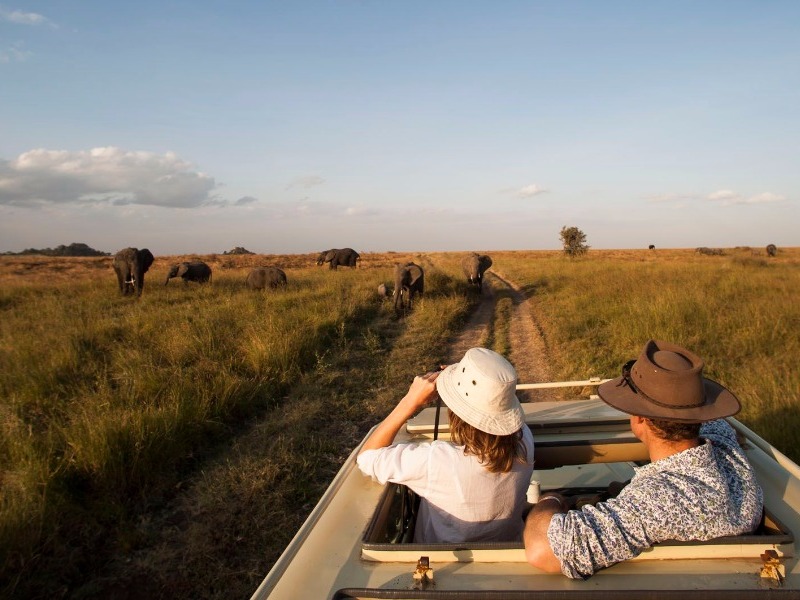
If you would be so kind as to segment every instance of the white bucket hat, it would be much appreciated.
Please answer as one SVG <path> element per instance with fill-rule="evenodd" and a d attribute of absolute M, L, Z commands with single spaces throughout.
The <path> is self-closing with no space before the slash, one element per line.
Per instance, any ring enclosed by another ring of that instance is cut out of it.
<path fill-rule="evenodd" d="M 468 350 L 460 362 L 449 366 L 441 372 L 436 381 L 436 385 L 439 396 L 450 409 L 463 420 L 479 430 L 496 435 L 510 435 L 519 430 L 524 424 L 524 414 L 515 392 L 517 379 L 517 374 L 514 368 L 505 358 L 493 351 L 483 348 L 473 348 Z"/>

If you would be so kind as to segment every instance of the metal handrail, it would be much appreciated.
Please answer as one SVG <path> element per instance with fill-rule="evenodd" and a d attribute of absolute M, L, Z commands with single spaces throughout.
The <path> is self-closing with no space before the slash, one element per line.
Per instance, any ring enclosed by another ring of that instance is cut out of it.
<path fill-rule="evenodd" d="M 565 387 L 575 387 L 596 386 L 611 380 L 598 377 L 593 377 L 587 380 L 555 382 L 517 384 L 516 387 L 517 390 L 542 389 Z"/>

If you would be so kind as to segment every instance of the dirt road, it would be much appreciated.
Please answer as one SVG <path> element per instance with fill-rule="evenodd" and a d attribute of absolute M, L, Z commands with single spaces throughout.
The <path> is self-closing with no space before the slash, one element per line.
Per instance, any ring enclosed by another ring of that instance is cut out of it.
<path fill-rule="evenodd" d="M 473 313 L 462 331 L 453 341 L 450 347 L 449 362 L 457 362 L 469 348 L 485 345 L 489 336 L 497 305 L 497 293 L 502 290 L 511 298 L 512 302 L 509 337 L 510 349 L 509 359 L 517 370 L 520 383 L 528 383 L 548 381 L 552 380 L 544 337 L 534 317 L 530 300 L 521 292 L 518 285 L 498 272 L 488 270 L 484 280 L 481 303 Z M 520 400 L 537 401 L 537 391 L 519 392 Z"/>

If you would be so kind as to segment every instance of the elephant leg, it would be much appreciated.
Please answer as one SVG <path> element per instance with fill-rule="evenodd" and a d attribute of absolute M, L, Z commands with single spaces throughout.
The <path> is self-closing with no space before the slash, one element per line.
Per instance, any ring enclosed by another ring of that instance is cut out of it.
<path fill-rule="evenodd" d="M 399 314 L 401 312 L 403 304 L 403 292 L 401 287 L 396 287 L 395 292 L 394 302 L 394 306 L 395 312 Z"/>
<path fill-rule="evenodd" d="M 115 273 L 117 278 L 119 290 L 121 294 L 124 294 L 124 278 L 122 273 L 119 269 L 115 268 Z"/>

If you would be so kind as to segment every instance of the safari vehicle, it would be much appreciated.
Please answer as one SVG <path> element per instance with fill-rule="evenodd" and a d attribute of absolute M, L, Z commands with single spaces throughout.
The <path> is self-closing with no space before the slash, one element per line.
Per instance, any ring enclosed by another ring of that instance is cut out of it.
<path fill-rule="evenodd" d="M 414 506 L 412 495 L 403 485 L 374 483 L 357 469 L 355 448 L 313 511 L 253 595 L 253 599 L 493 599 L 528 599 L 750 598 L 800 597 L 800 563 L 795 551 L 795 534 L 800 532 L 800 467 L 735 419 L 729 418 L 764 490 L 765 509 L 761 525 L 753 534 L 720 538 L 704 542 L 662 542 L 633 559 L 601 571 L 585 581 L 571 580 L 560 574 L 547 574 L 527 564 L 522 543 L 413 544 Z M 527 498 L 532 503 L 545 491 L 556 490 L 570 496 L 576 505 L 599 500 L 618 482 L 625 482 L 633 475 L 633 467 L 648 461 L 646 450 L 630 431 L 628 415 L 609 407 L 594 394 L 584 398 L 523 403 L 527 423 L 535 437 L 535 468 Z M 437 429 L 434 408 L 426 408 L 408 422 L 395 441 L 433 439 L 435 428 L 442 439 L 448 439 L 447 415 L 443 414 Z M 591 390 L 605 380 L 595 379 L 586 381 L 517 385 L 518 389 L 571 387 Z"/>

